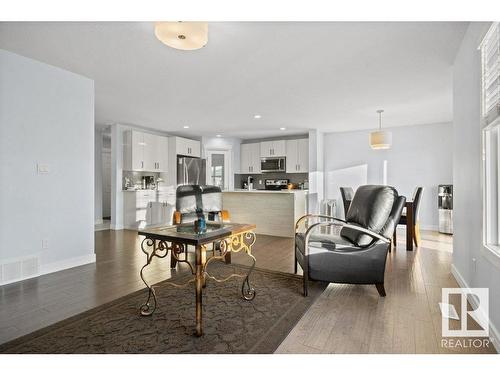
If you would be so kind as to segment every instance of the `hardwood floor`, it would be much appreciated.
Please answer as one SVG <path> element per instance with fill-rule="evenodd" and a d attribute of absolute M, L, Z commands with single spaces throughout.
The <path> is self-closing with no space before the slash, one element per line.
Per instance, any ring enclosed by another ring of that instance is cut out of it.
<path fill-rule="evenodd" d="M 414 252 L 405 252 L 404 235 L 396 251 L 389 254 L 386 273 L 386 283 L 387 297 L 380 299 L 374 286 L 330 285 L 300 321 L 278 349 L 278 353 L 429 353 L 451 352 L 440 347 L 441 331 L 441 317 L 438 304 L 441 298 L 441 288 L 458 286 L 450 273 L 452 242 L 451 237 L 431 232 L 423 232 L 422 245 Z M 139 272 L 145 260 L 140 248 L 140 238 L 132 231 L 114 231 L 105 230 L 95 232 L 96 263 L 79 267 L 0 287 L 0 344 L 143 288 Z M 293 239 L 259 235 L 253 252 L 257 260 L 257 267 L 293 273 Z M 169 268 L 171 262 L 167 259 L 155 259 L 148 270 L 147 279 L 156 282 L 174 276 L 176 271 Z M 243 254 L 233 254 L 233 263 L 249 264 L 248 258 Z"/>
<path fill-rule="evenodd" d="M 398 242 L 397 250 L 388 255 L 385 281 L 387 297 L 380 298 L 374 286 L 364 285 L 331 284 L 303 317 L 278 348 L 277 353 L 495 353 L 492 343 L 488 343 L 489 347 L 476 349 L 462 348 L 449 349 L 441 347 L 441 315 L 438 304 L 441 300 L 441 287 L 459 287 L 451 273 L 452 247 L 452 237 L 434 232 L 422 231 L 422 242 L 420 247 L 411 252 L 405 250 L 404 235 L 399 235 L 403 242 Z M 458 300 L 453 303 L 459 309 Z"/>

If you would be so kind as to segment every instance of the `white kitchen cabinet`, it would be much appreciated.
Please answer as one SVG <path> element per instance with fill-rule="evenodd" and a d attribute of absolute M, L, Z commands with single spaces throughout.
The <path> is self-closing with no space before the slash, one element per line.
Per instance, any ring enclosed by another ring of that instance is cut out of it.
<path fill-rule="evenodd" d="M 306 139 L 288 140 L 286 142 L 286 173 L 308 173 L 309 159 L 309 142 L 307 138 Z"/>
<path fill-rule="evenodd" d="M 151 171 L 156 170 L 156 164 L 157 160 L 156 155 L 158 151 L 156 136 L 152 134 L 148 133 L 143 133 L 143 158 L 144 164 L 143 171 Z"/>
<path fill-rule="evenodd" d="M 177 155 L 196 157 L 201 157 L 201 145 L 199 141 L 180 137 L 174 137 L 175 153 Z"/>
<path fill-rule="evenodd" d="M 124 169 L 127 170 L 141 171 L 144 170 L 144 133 L 135 131 L 129 131 L 124 134 Z"/>
<path fill-rule="evenodd" d="M 138 131 L 133 130 L 125 133 L 124 152 L 124 170 L 159 172 L 166 172 L 168 164 L 168 138 Z"/>
<path fill-rule="evenodd" d="M 175 191 L 171 193 L 149 190 L 136 190 L 134 191 L 124 191 L 124 225 L 126 229 L 133 229 L 144 228 L 149 226 L 166 225 L 171 225 L 175 208 Z"/>
<path fill-rule="evenodd" d="M 260 164 L 260 143 L 251 143 L 249 144 L 242 144 L 240 151 L 240 173 L 244 174 L 255 173 L 261 173 Z"/>
<path fill-rule="evenodd" d="M 282 157 L 286 156 L 286 141 L 284 140 L 276 140 L 274 141 L 265 141 L 260 143 L 260 156 L 263 157 Z"/>
<path fill-rule="evenodd" d="M 167 137 L 159 136 L 161 137 L 157 137 L 156 143 L 157 151 L 156 163 L 156 167 L 155 171 L 160 172 L 167 172 L 168 166 L 168 139 Z"/>

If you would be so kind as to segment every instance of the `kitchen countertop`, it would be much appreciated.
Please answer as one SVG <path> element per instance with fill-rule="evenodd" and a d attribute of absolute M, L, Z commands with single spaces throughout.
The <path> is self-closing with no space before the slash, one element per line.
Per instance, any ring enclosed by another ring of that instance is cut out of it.
<path fill-rule="evenodd" d="M 260 190 L 252 189 L 254 190 L 242 189 L 233 189 L 235 190 L 227 191 L 223 191 L 223 193 L 253 193 L 274 194 L 293 194 L 297 192 L 308 192 L 308 190 L 302 189 L 294 189 L 290 190 L 286 189 L 280 190 Z"/>
<path fill-rule="evenodd" d="M 148 192 L 165 193 L 172 193 L 172 192 L 168 190 L 144 189 L 124 189 L 121 191 L 126 192 Z M 173 194 L 175 194 L 175 191 L 173 191 Z"/>

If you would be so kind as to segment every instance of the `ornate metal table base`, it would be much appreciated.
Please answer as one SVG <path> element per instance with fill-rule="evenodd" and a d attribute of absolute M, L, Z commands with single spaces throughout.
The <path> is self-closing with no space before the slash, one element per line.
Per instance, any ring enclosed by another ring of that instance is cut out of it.
<path fill-rule="evenodd" d="M 193 278 L 182 284 L 178 284 L 171 281 L 163 282 L 169 285 L 176 287 L 183 287 L 191 283 L 195 283 L 196 307 L 196 332 L 197 336 L 203 335 L 202 322 L 202 290 L 206 283 L 207 278 L 211 279 L 217 282 L 224 282 L 234 277 L 244 277 L 241 289 L 242 297 L 249 301 L 255 298 L 255 289 L 250 285 L 249 277 L 255 266 L 256 260 L 251 251 L 252 247 L 255 242 L 256 238 L 255 234 L 251 231 L 245 231 L 220 240 L 220 255 L 216 256 L 214 250 L 214 255 L 208 259 L 206 257 L 206 245 L 200 245 L 196 246 L 195 255 L 195 264 L 193 265 L 187 258 L 187 252 L 186 245 L 181 243 L 169 242 L 161 240 L 157 240 L 146 237 L 141 244 L 141 249 L 146 256 L 146 264 L 141 268 L 140 275 L 142 280 L 148 289 L 148 296 L 146 301 L 140 308 L 140 314 L 143 316 L 151 316 L 154 312 L 157 306 L 157 299 L 153 285 L 148 284 L 144 276 L 144 271 L 154 258 L 165 258 L 170 251 L 172 257 L 179 263 L 186 263 L 190 268 Z M 243 251 L 253 259 L 252 265 L 246 275 L 232 274 L 225 278 L 219 279 L 209 274 L 207 268 L 210 263 L 215 260 L 224 260 L 228 253 L 234 253 Z M 183 258 L 180 257 L 184 254 Z"/>

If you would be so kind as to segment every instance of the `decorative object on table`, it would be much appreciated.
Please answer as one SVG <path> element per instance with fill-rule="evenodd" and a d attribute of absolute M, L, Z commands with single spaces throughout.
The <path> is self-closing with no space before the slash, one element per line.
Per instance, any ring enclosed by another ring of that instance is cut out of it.
<path fill-rule="evenodd" d="M 196 212 L 198 217 L 197 220 L 194 221 L 194 228 L 196 233 L 201 234 L 205 233 L 207 228 L 206 227 L 206 222 L 205 217 L 202 210 L 200 209 L 199 208 Z"/>
<path fill-rule="evenodd" d="M 180 50 L 196 50 L 205 46 L 208 41 L 208 22 L 188 22 L 178 21 L 176 22 L 156 22 L 155 27 L 155 36 L 163 43 L 170 47 Z"/>
<path fill-rule="evenodd" d="M 388 131 L 382 131 L 381 126 L 382 119 L 381 121 L 382 113 L 385 111 L 381 109 L 376 111 L 379 115 L 379 130 L 370 132 L 370 145 L 372 149 L 389 149 L 392 144 L 392 132 Z"/>
<path fill-rule="evenodd" d="M 393 187 L 382 185 L 365 185 L 358 188 L 350 205 L 346 220 L 339 219 L 331 216 L 310 214 L 304 216 L 297 221 L 295 231 L 295 273 L 299 263 L 303 271 L 303 292 L 306 297 L 308 280 L 326 281 L 336 283 L 359 284 L 375 284 L 380 296 L 385 296 L 384 279 L 386 259 L 395 225 L 399 222 L 406 198 L 398 195 L 397 191 Z M 339 235 L 318 233 L 317 229 L 327 228 L 332 226 L 341 227 Z M 302 222 L 305 227 L 305 232 L 299 231 Z M 319 220 L 324 219 L 328 220 L 311 223 L 314 219 Z"/>
<path fill-rule="evenodd" d="M 244 354 L 249 353 L 273 354 L 292 329 L 326 288 L 326 283 L 311 283 L 308 298 L 303 298 L 299 292 L 302 282 L 302 276 L 256 269 L 252 277 L 252 283 L 259 292 L 259 297 L 250 303 L 234 296 L 241 286 L 239 279 L 231 279 L 222 284 L 208 283 L 204 291 L 204 315 L 211 316 L 202 339 L 193 335 L 194 321 L 188 317 L 195 312 L 195 300 L 186 294 L 186 289 L 169 287 L 165 282 L 159 282 L 155 287 L 163 308 L 157 309 L 153 318 L 143 318 L 137 314 L 137 307 L 143 302 L 144 291 L 140 290 L 4 344 L 0 345 L 0 353 L 37 353 L 41 354 L 72 353 L 107 353 L 152 354 L 156 353 L 227 354 Z M 247 273 L 247 267 L 214 262 L 210 266 L 212 275 L 218 278 L 225 278 L 229 273 Z M 187 267 L 179 270 L 176 279 L 183 283 L 192 277 Z"/>

